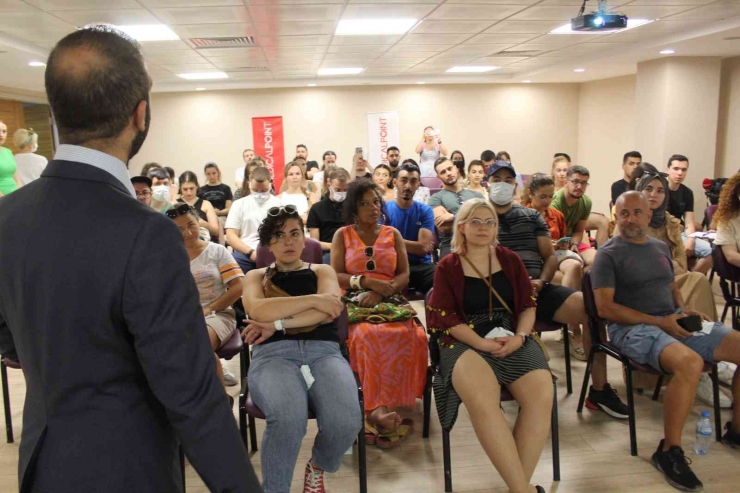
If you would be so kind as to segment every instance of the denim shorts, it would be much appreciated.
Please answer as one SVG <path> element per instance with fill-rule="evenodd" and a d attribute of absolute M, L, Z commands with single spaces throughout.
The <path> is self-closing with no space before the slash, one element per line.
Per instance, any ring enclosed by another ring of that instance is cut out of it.
<path fill-rule="evenodd" d="M 705 240 L 699 238 L 695 238 L 694 253 L 693 257 L 699 258 L 703 258 L 708 257 L 712 255 L 712 244 Z M 684 232 L 682 232 L 682 239 L 684 243 L 688 240 L 688 235 Z"/>
<path fill-rule="evenodd" d="M 656 326 L 641 324 L 633 326 L 626 326 L 615 324 L 609 325 L 609 333 L 610 341 L 625 355 L 641 364 L 646 364 L 662 372 L 659 360 L 660 354 L 670 344 L 680 342 L 701 356 L 704 361 L 715 363 L 714 354 L 724 338 L 734 330 L 716 321 L 710 334 L 700 335 L 692 335 L 680 340 L 672 337 Z"/>

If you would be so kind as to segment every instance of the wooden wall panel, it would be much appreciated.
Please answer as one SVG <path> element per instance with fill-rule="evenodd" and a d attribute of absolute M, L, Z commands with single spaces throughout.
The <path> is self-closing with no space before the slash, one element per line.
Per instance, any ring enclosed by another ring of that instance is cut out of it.
<path fill-rule="evenodd" d="M 14 153 L 17 152 L 13 144 L 13 133 L 19 128 L 25 128 L 25 118 L 22 103 L 17 101 L 0 100 L 0 118 L 6 125 L 8 129 L 8 136 L 4 146 L 12 150 Z"/>
<path fill-rule="evenodd" d="M 50 161 L 52 160 L 55 152 L 52 132 L 52 128 L 50 122 L 50 108 L 46 105 L 39 105 L 37 106 L 26 106 L 24 109 L 26 128 L 33 128 L 38 135 L 38 149 L 37 154 L 44 156 Z"/>

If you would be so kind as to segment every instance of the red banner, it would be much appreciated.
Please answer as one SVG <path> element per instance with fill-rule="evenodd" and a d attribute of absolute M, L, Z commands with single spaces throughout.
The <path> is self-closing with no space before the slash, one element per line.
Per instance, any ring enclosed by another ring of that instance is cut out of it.
<path fill-rule="evenodd" d="M 279 192 L 284 176 L 285 157 L 284 152 L 283 124 L 281 115 L 271 117 L 256 117 L 252 118 L 253 141 L 255 154 L 263 158 L 269 171 L 273 181 L 275 192 Z"/>

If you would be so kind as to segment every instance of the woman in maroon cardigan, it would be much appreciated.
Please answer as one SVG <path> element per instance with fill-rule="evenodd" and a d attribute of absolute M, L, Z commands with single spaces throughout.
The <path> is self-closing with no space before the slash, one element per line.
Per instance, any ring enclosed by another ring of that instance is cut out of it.
<path fill-rule="evenodd" d="M 544 488 L 529 483 L 549 433 L 553 396 L 552 377 L 545 357 L 539 345 L 531 337 L 535 321 L 535 302 L 528 273 L 518 255 L 505 248 L 497 246 L 498 218 L 492 206 L 482 199 L 473 199 L 466 202 L 457 213 L 452 242 L 453 254 L 441 260 L 435 272 L 434 287 L 429 303 L 429 329 L 433 337 L 439 337 L 441 378 L 434 378 L 435 399 L 442 427 L 449 430 L 454 424 L 460 402 L 464 402 L 479 441 L 512 493 L 544 493 Z M 506 387 L 518 402 L 521 409 L 512 435 L 500 406 L 501 386 Z"/>

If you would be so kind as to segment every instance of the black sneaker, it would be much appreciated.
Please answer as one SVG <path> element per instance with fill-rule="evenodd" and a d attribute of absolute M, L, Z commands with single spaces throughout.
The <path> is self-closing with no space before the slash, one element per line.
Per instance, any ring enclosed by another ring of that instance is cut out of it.
<path fill-rule="evenodd" d="M 537 485 L 536 487 L 537 493 L 546 493 L 546 490 L 541 486 Z"/>
<path fill-rule="evenodd" d="M 727 422 L 725 426 L 726 432 L 722 437 L 722 443 L 734 449 L 740 448 L 740 433 L 734 432 L 732 430 L 732 422 Z"/>
<path fill-rule="evenodd" d="M 666 452 L 663 451 L 664 441 L 662 439 L 657 450 L 653 455 L 652 460 L 653 464 L 658 470 L 664 474 L 667 481 L 671 486 L 683 491 L 695 492 L 703 490 L 703 485 L 690 468 L 691 460 L 684 456 L 684 451 L 678 446 L 673 446 Z"/>
<path fill-rule="evenodd" d="M 616 391 L 611 388 L 609 384 L 605 384 L 604 389 L 600 391 L 595 390 L 591 385 L 585 405 L 590 409 L 595 410 L 602 410 L 611 416 L 620 419 L 627 419 L 629 416 L 629 407 L 621 401 Z"/>

